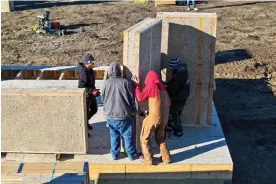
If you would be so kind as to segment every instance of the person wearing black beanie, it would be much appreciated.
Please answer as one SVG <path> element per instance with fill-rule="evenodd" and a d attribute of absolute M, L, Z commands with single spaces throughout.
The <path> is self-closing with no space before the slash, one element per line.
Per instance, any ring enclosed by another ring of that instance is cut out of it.
<path fill-rule="evenodd" d="M 87 115 L 87 121 L 88 129 L 92 129 L 91 130 L 94 128 L 90 125 L 89 124 L 89 119 L 96 114 L 98 110 L 97 106 L 97 102 L 96 97 L 100 95 L 100 94 L 99 90 L 96 89 L 95 84 L 95 76 L 94 71 L 93 69 L 95 60 L 93 56 L 90 54 L 85 54 L 83 57 L 82 61 L 79 64 L 79 69 L 78 84 L 78 88 L 85 88 L 86 94 Z M 90 136 L 89 132 L 88 135 L 89 136 Z"/>

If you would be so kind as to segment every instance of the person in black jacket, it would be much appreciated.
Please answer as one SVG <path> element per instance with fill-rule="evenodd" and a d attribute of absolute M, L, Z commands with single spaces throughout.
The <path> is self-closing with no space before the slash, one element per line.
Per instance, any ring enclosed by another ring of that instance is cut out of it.
<path fill-rule="evenodd" d="M 171 59 L 169 63 L 169 68 L 173 69 L 171 79 L 167 82 L 166 87 L 167 85 L 167 91 L 171 100 L 170 113 L 167 127 L 167 131 L 169 132 L 173 131 L 173 136 L 176 137 L 181 137 L 183 134 L 181 123 L 181 113 L 183 110 L 187 99 L 190 94 L 190 85 L 188 72 L 187 67 L 188 66 L 184 63 L 177 60 L 179 59 Z"/>
<path fill-rule="evenodd" d="M 94 66 L 94 57 L 90 54 L 85 54 L 83 58 L 83 61 L 79 63 L 79 69 L 78 84 L 78 88 L 85 88 L 86 94 L 87 115 L 87 119 L 88 129 L 93 129 L 93 128 L 88 122 L 91 117 L 95 114 L 96 114 L 98 110 L 97 106 L 97 102 L 96 97 L 99 96 L 99 89 L 98 91 L 95 87 L 95 76 L 93 68 Z M 90 134 L 87 135 L 90 136 Z"/>

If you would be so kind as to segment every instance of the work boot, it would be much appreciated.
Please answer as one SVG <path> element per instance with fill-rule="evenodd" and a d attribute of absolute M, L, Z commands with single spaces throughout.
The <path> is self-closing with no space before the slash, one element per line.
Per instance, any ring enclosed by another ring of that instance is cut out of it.
<path fill-rule="evenodd" d="M 161 155 L 160 157 L 160 161 L 166 164 L 170 164 L 171 162 L 172 161 L 168 162 L 164 161 Z"/>
<path fill-rule="evenodd" d="M 119 156 L 112 156 L 112 159 L 115 160 L 119 160 Z"/>
<path fill-rule="evenodd" d="M 162 159 L 163 162 L 166 163 L 171 163 L 172 162 L 170 154 L 167 147 L 165 143 L 161 143 L 159 147 L 160 147 L 160 152 Z"/>
<path fill-rule="evenodd" d="M 173 136 L 171 137 L 174 138 L 179 138 L 183 136 L 183 131 L 179 131 L 181 132 L 174 132 Z"/>
<path fill-rule="evenodd" d="M 168 124 L 166 128 L 166 131 L 169 132 L 173 130 L 172 126 L 169 124 Z"/>
<path fill-rule="evenodd" d="M 128 157 L 130 161 L 133 161 L 140 158 L 140 154 L 138 153 L 137 153 L 132 157 Z"/>
<path fill-rule="evenodd" d="M 93 130 L 93 129 L 92 125 L 89 125 L 88 123 L 88 129 Z"/>
<path fill-rule="evenodd" d="M 139 158 L 141 162 L 142 162 L 147 165 L 153 165 L 153 161 L 151 156 L 140 156 L 140 158 Z"/>

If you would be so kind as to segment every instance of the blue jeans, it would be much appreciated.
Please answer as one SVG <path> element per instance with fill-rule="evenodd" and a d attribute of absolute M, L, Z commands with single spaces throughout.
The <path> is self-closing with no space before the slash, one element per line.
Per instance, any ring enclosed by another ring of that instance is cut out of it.
<path fill-rule="evenodd" d="M 106 119 L 110 129 L 111 151 L 110 149 L 111 154 L 114 159 L 119 157 L 120 153 L 120 145 L 121 141 L 120 140 L 120 136 L 123 136 L 125 145 L 125 149 L 127 154 L 130 159 L 137 157 L 136 145 L 135 144 L 134 138 L 135 134 L 134 129 L 134 125 L 133 127 L 134 122 L 130 117 L 129 119 L 121 120 Z"/>
<path fill-rule="evenodd" d="M 187 0 L 187 7 L 190 8 L 190 0 Z M 195 0 L 192 0 L 193 7 L 196 8 Z"/>

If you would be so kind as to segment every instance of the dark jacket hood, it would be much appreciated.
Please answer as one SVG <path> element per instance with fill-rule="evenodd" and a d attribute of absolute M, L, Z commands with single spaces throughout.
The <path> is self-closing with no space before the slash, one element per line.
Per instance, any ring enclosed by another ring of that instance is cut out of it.
<path fill-rule="evenodd" d="M 111 78 L 120 78 L 121 76 L 121 68 L 119 63 L 118 62 L 114 62 L 111 64 L 110 65 L 108 69 L 108 77 Z"/>

